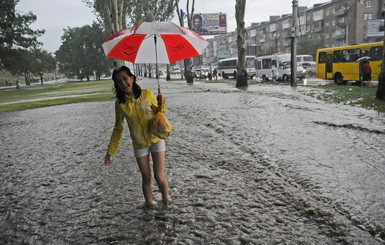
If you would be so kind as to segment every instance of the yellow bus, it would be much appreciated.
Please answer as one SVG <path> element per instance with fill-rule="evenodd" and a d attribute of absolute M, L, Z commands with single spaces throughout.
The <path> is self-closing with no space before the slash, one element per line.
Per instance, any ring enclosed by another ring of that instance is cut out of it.
<path fill-rule="evenodd" d="M 361 84 L 362 78 L 360 75 L 361 62 L 357 59 L 365 57 L 369 59 L 371 68 L 372 69 L 371 80 L 377 81 L 380 72 L 383 52 L 383 42 L 377 42 L 375 43 L 367 43 L 355 45 L 343 46 L 339 47 L 318 49 L 316 56 L 316 76 L 321 79 L 326 80 L 334 80 L 338 84 L 346 84 L 347 81 L 355 81 Z"/>

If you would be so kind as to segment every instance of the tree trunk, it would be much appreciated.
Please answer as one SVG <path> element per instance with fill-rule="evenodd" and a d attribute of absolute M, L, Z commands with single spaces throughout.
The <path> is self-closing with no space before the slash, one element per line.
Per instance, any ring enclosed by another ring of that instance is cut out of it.
<path fill-rule="evenodd" d="M 384 41 L 383 48 L 383 53 L 382 57 L 381 70 L 378 79 L 378 85 L 376 95 L 376 99 L 383 100 L 385 101 L 385 43 Z M 385 11 L 382 11 L 382 15 L 385 19 Z M 385 36 L 385 33 L 384 34 Z"/>
<path fill-rule="evenodd" d="M 112 34 L 123 29 L 122 22 L 123 24 L 123 5 L 124 1 L 122 0 L 111 0 L 105 2 L 106 6 L 108 12 L 110 17 Z M 120 60 L 115 60 L 115 64 L 116 66 L 120 66 L 124 65 L 124 61 Z"/>
<path fill-rule="evenodd" d="M 382 100 L 385 101 L 385 71 L 382 71 L 382 68 L 380 74 L 378 78 L 378 85 L 376 95 L 376 99 Z M 384 58 L 382 62 L 383 64 L 384 62 Z M 384 65 L 380 66 L 382 67 Z"/>
<path fill-rule="evenodd" d="M 382 57 L 381 70 L 378 79 L 378 85 L 376 95 L 376 99 L 383 100 L 385 101 L 385 42 L 384 40 L 383 49 L 383 53 Z M 385 19 L 385 11 L 382 11 L 382 15 Z M 384 34 L 385 36 L 385 33 Z"/>
<path fill-rule="evenodd" d="M 192 17 L 194 13 L 194 10 L 195 0 L 192 0 L 191 11 L 191 13 L 189 9 L 189 0 L 187 0 L 186 6 L 187 24 L 189 29 L 193 28 L 192 27 Z M 186 64 L 187 72 L 188 75 L 185 78 L 188 84 L 189 83 L 193 83 L 192 58 L 190 58 L 185 60 Z M 179 21 L 181 26 L 183 27 L 184 25 L 183 17 L 179 8 L 179 0 L 176 0 L 176 9 Z M 181 72 L 182 74 L 182 70 L 181 68 Z"/>
<path fill-rule="evenodd" d="M 167 64 L 166 79 L 168 81 L 172 80 L 171 79 L 170 74 L 170 64 Z"/>
<path fill-rule="evenodd" d="M 187 83 L 193 83 L 193 78 L 192 63 L 192 59 L 190 58 L 191 59 L 186 59 L 187 76 L 186 79 Z"/>
<path fill-rule="evenodd" d="M 246 69 L 246 60 L 244 44 L 245 42 L 245 34 L 246 34 L 244 18 L 245 14 L 245 8 L 246 0 L 236 0 L 236 5 L 235 7 L 236 11 L 235 18 L 236 16 L 237 28 L 237 38 L 238 60 L 237 72 L 236 81 L 237 79 L 236 87 L 239 88 L 244 88 L 248 87 L 248 83 L 247 81 L 248 75 Z"/>

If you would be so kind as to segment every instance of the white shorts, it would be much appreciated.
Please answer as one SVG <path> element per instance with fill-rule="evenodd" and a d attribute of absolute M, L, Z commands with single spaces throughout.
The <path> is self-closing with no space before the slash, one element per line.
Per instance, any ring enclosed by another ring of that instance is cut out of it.
<path fill-rule="evenodd" d="M 138 149 L 134 149 L 134 154 L 136 158 L 139 158 L 147 155 L 151 152 L 160 152 L 165 151 L 165 141 L 162 139 L 156 143 L 144 148 Z"/>

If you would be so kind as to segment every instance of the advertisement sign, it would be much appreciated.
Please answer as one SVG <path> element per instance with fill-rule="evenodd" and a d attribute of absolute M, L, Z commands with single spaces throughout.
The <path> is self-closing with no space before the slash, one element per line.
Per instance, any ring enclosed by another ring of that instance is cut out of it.
<path fill-rule="evenodd" d="M 196 32 L 201 35 L 211 35 L 226 34 L 227 32 L 227 23 L 226 14 L 220 13 L 208 13 L 204 14 L 200 13 L 202 14 L 194 14 L 193 19 L 193 26 L 192 30 Z"/>
<path fill-rule="evenodd" d="M 231 57 L 231 51 L 229 50 L 218 50 L 217 53 L 218 58 L 226 58 Z"/>
<path fill-rule="evenodd" d="M 377 20 L 368 20 L 367 23 L 367 31 L 366 36 L 369 37 L 383 37 L 384 35 L 384 19 L 379 19 Z"/>

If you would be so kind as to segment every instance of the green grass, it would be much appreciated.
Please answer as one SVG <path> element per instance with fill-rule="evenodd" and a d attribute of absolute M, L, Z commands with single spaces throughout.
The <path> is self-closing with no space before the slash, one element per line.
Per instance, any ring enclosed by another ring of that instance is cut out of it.
<path fill-rule="evenodd" d="M 105 101 L 114 98 L 112 91 L 112 80 L 105 80 L 107 81 L 84 82 L 74 81 L 58 84 L 44 84 L 42 85 L 38 84 L 28 87 L 22 87 L 18 90 L 14 87 L 3 89 L 0 90 L 0 113 L 30 109 L 51 106 L 82 102 L 101 101 Z"/>
<path fill-rule="evenodd" d="M 359 106 L 364 108 L 371 109 L 384 113 L 385 111 L 385 101 L 382 101 L 375 98 L 377 89 L 377 87 L 346 86 L 333 85 L 329 85 L 319 86 L 306 93 L 308 95 L 327 102 L 330 103 L 336 103 L 354 106 Z"/>
<path fill-rule="evenodd" d="M 0 89 L 0 113 L 30 109 L 51 106 L 74 103 L 100 101 L 104 101 L 113 99 L 112 87 L 113 83 L 111 80 L 102 80 L 104 81 L 83 82 L 73 81 L 57 84 L 35 84 L 29 87 L 22 86 L 18 91 L 14 86 Z M 345 86 L 331 85 L 325 85 L 312 88 L 302 93 L 330 103 L 338 103 L 366 108 L 375 110 L 379 112 L 385 113 L 385 101 L 375 99 L 377 88 L 373 87 Z M 220 81 L 211 80 L 210 82 L 215 83 Z"/>

